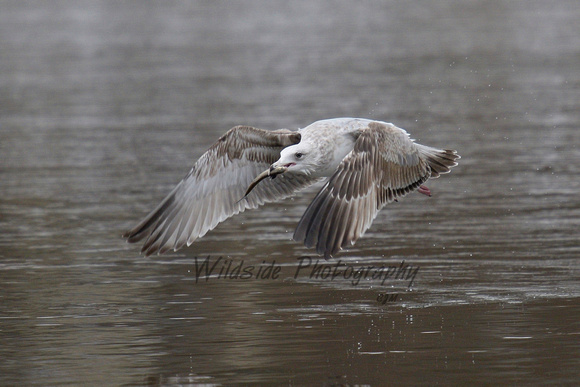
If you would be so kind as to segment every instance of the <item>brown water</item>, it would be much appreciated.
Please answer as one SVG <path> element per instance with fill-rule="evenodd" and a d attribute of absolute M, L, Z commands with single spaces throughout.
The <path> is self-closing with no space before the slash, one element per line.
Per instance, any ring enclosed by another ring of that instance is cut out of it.
<path fill-rule="evenodd" d="M 577 384 L 580 377 L 580 196 L 580 7 L 577 1 L 543 1 L 327 2 L 132 2 L 94 1 L 0 2 L 0 384 L 218 385 L 223 384 L 358 385 L 541 384 Z M 457 149 L 463 158 L 453 173 L 428 183 L 435 196 L 412 195 L 384 209 L 358 244 L 313 272 L 318 256 L 291 240 L 292 231 L 315 191 L 229 220 L 188 249 L 162 257 L 139 257 L 139 246 L 126 244 L 119 236 L 149 211 L 189 169 L 198 156 L 232 125 L 247 124 L 265 128 L 298 128 L 321 118 L 355 116 L 392 121 L 426 144 Z M 206 258 L 213 264 L 222 257 L 218 267 L 255 266 L 250 279 L 233 279 L 197 273 Z M 406 268 L 403 278 L 377 278 L 368 266 Z"/>

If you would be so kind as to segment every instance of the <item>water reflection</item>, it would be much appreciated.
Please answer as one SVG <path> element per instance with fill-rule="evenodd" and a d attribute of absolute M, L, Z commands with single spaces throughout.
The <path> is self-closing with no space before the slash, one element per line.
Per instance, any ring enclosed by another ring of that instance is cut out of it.
<path fill-rule="evenodd" d="M 570 384 L 577 380 L 579 281 L 577 229 L 579 224 L 578 142 L 578 8 L 573 1 L 548 4 L 521 2 L 439 2 L 427 5 L 384 3 L 374 5 L 337 2 L 331 11 L 324 2 L 199 3 L 61 2 L 31 5 L 25 2 L 3 3 L 0 18 L 0 268 L 0 381 L 4 384 L 171 384 L 284 383 L 296 385 L 332 383 L 384 385 L 386 376 L 403 384 L 464 384 L 469 381 Z M 293 278 L 301 258 L 314 253 L 291 240 L 292 231 L 315 191 L 229 220 L 190 248 L 169 256 L 143 258 L 119 236 L 164 196 L 214 140 L 232 125 L 249 124 L 264 128 L 297 127 L 325 117 L 359 116 L 390 120 L 409 130 L 418 140 L 435 145 L 452 144 L 464 158 L 452 174 L 430 184 L 434 197 L 410 196 L 384 210 L 356 246 L 336 258 L 353 267 L 408 264 L 420 268 L 411 287 L 395 282 L 311 279 L 309 270 Z M 196 282 L 194 257 L 226 258 L 251 265 L 276 262 L 281 268 L 280 279 L 242 280 L 212 278 Z"/>

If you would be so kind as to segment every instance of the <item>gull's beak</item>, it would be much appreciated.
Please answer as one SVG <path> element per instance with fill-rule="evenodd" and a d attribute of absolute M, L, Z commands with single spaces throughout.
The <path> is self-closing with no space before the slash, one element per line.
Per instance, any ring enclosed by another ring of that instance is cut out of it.
<path fill-rule="evenodd" d="M 249 193 L 257 186 L 259 182 L 268 177 L 275 178 L 279 174 L 286 172 L 286 170 L 289 168 L 285 167 L 276 166 L 273 164 L 270 168 L 264 171 L 256 177 L 248 187 L 244 196 L 242 199 L 248 196 Z"/>
<path fill-rule="evenodd" d="M 288 168 L 287 167 L 279 166 L 275 166 L 273 165 L 275 164 L 271 165 L 268 171 L 269 173 L 270 174 L 267 174 L 273 178 L 275 178 L 276 175 L 286 172 L 286 171 Z"/>

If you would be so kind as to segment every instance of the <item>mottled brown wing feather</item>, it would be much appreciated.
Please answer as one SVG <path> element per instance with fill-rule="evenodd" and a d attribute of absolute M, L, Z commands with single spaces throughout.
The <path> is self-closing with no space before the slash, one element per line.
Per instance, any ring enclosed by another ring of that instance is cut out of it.
<path fill-rule="evenodd" d="M 329 258 L 345 247 L 353 244 L 371 225 L 379 210 L 388 203 L 416 189 L 432 175 L 448 172 L 458 157 L 454 151 L 444 151 L 416 144 L 408 137 L 407 133 L 389 124 L 374 122 L 358 136 L 354 148 L 344 159 L 308 207 L 301 219 L 294 234 L 294 240 L 302 242 L 308 247 L 316 247 L 317 252 Z"/>
<path fill-rule="evenodd" d="M 253 209 L 265 203 L 280 200 L 309 185 L 316 181 L 307 176 L 288 173 L 273 179 L 267 179 L 260 183 L 244 200 L 240 200 L 244 195 L 246 188 L 256 176 L 279 158 L 281 149 L 300 142 L 300 134 L 286 130 L 268 131 L 246 126 L 239 126 L 231 129 L 201 156 L 187 175 L 154 210 L 124 236 L 131 243 L 145 239 L 142 251 L 147 255 L 174 250 L 190 244 L 226 219 L 247 209 Z"/>

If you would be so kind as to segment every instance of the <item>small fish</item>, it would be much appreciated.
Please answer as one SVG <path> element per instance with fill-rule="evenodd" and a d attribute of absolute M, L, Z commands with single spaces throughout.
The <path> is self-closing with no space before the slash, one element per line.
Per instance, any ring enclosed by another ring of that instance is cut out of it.
<path fill-rule="evenodd" d="M 252 182 L 248 187 L 245 194 L 240 201 L 246 198 L 253 189 L 263 180 L 268 177 L 275 178 L 278 174 L 283 173 L 288 169 L 285 167 L 271 167 L 263 172 L 255 178 Z"/>

